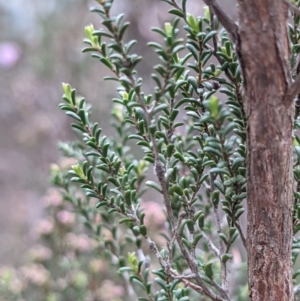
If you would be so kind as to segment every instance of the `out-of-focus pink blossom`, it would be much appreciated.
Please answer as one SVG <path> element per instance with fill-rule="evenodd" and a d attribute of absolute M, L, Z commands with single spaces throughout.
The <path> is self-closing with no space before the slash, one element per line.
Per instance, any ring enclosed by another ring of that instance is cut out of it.
<path fill-rule="evenodd" d="M 77 243 L 77 247 L 80 252 L 85 252 L 89 250 L 90 248 L 90 240 L 87 235 L 83 234 L 79 236 L 78 239 Z"/>
<path fill-rule="evenodd" d="M 96 294 L 97 296 L 101 297 L 101 300 L 110 301 L 114 300 L 118 300 L 120 298 L 124 295 L 124 289 L 122 286 L 118 285 L 116 285 L 113 281 L 109 280 L 104 280 L 102 283 L 101 287 L 97 289 Z"/>
<path fill-rule="evenodd" d="M 38 223 L 35 228 L 35 232 L 37 235 L 38 236 L 47 236 L 51 234 L 54 228 L 54 222 L 52 218 L 47 218 L 49 219 L 44 219 L 38 222 Z"/>
<path fill-rule="evenodd" d="M 8 69 L 13 67 L 18 61 L 20 58 L 21 53 L 21 49 L 19 45 L 15 43 L 11 42 L 2 42 L 4 43 L 0 43 L 0 66 Z"/>
<path fill-rule="evenodd" d="M 106 270 L 107 269 L 107 265 L 105 261 L 100 259 L 93 259 L 89 264 L 89 266 L 90 270 L 94 273 L 99 273 Z"/>
<path fill-rule="evenodd" d="M 45 204 L 46 207 L 57 207 L 63 204 L 62 199 L 62 198 L 59 192 L 55 189 L 50 189 L 46 196 L 42 199 Z"/>
<path fill-rule="evenodd" d="M 72 165 L 74 165 L 78 163 L 78 160 L 74 158 L 66 158 L 64 157 L 59 159 L 58 164 L 61 169 L 70 169 Z"/>
<path fill-rule="evenodd" d="M 48 270 L 46 270 L 44 266 L 40 264 L 30 264 L 30 265 L 22 267 L 20 270 L 21 270 L 21 274 L 30 282 L 38 286 L 43 286 L 48 285 L 48 284 L 50 280 L 50 275 Z"/>
<path fill-rule="evenodd" d="M 166 217 L 163 211 L 163 207 L 158 203 L 153 201 L 146 201 L 148 202 L 143 202 L 142 206 L 146 214 L 145 217 L 145 225 L 152 227 L 155 226 L 160 228 L 161 226 L 162 228 L 166 221 Z"/>
<path fill-rule="evenodd" d="M 3 282 L 1 283 L 5 284 L 7 289 L 14 294 L 19 294 L 26 286 L 26 284 L 19 279 L 18 274 L 17 276 L 16 270 L 11 267 L 5 266 L 4 266 L 0 268 L 0 283 Z"/>
<path fill-rule="evenodd" d="M 75 250 L 68 250 L 65 255 L 66 259 L 70 260 L 68 261 L 72 261 L 76 260 L 76 255 L 74 251 Z"/>
<path fill-rule="evenodd" d="M 38 245 L 33 248 L 29 250 L 29 257 L 32 261 L 39 262 L 43 262 L 48 260 L 52 258 L 52 250 L 42 245 Z"/>
<path fill-rule="evenodd" d="M 66 279 L 62 278 L 58 278 L 55 283 L 55 287 L 59 290 L 63 290 L 67 288 L 66 287 L 68 286 L 68 283 Z"/>
<path fill-rule="evenodd" d="M 73 233 L 68 233 L 66 238 L 67 242 L 72 249 L 76 251 L 82 252 L 86 252 L 90 250 L 91 246 L 90 240 L 88 236 L 84 234 L 78 235 L 77 235 Z"/>
<path fill-rule="evenodd" d="M 73 225 L 75 221 L 75 215 L 65 210 L 62 210 L 58 212 L 56 216 L 59 223 L 60 223 L 66 226 L 71 226 Z"/>

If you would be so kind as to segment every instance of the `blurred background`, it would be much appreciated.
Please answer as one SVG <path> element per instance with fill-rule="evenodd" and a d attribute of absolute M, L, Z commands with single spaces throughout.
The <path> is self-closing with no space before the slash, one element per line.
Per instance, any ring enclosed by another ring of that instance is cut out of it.
<path fill-rule="evenodd" d="M 40 200 L 49 186 L 49 165 L 60 160 L 56 142 L 73 139 L 70 127 L 70 121 L 58 108 L 62 93 L 61 83 L 66 82 L 72 85 L 94 105 L 94 121 L 97 120 L 106 133 L 110 133 L 109 125 L 111 102 L 111 98 L 116 96 L 113 84 L 102 80 L 106 73 L 106 69 L 88 54 L 82 54 L 84 31 L 84 27 L 92 23 L 97 30 L 101 27 L 100 18 L 88 10 L 93 6 L 97 6 L 96 1 L 82 0 L 54 0 L 50 1 L 22 0 L 0 0 L 0 157 L 0 243 L 0 263 L 17 263 L 23 258 L 19 256 L 30 245 L 29 229 L 43 213 Z M 145 57 L 139 69 L 140 75 L 144 78 L 145 90 L 150 93 L 151 80 L 149 76 L 153 65 L 157 62 L 152 50 L 146 47 L 148 41 L 157 39 L 158 35 L 151 33 L 150 26 L 161 26 L 171 16 L 167 14 L 169 6 L 159 0 L 116 0 L 113 9 L 114 14 L 122 12 L 132 24 L 125 38 L 129 39 L 133 37 L 139 41 L 134 50 Z M 190 0 L 189 6 L 193 13 L 201 13 L 202 7 L 198 2 L 193 8 Z"/>
<path fill-rule="evenodd" d="M 0 267 L 6 265 L 18 266 L 23 263 L 26 251 L 31 247 L 34 238 L 31 234 L 34 226 L 45 214 L 44 197 L 49 188 L 49 165 L 60 160 L 57 142 L 74 139 L 70 127 L 70 121 L 58 107 L 62 95 L 61 82 L 69 83 L 94 106 L 93 114 L 105 133 L 112 134 L 109 127 L 110 119 L 111 99 L 116 96 L 114 83 L 102 81 L 103 76 L 108 75 L 106 69 L 88 54 L 82 54 L 84 31 L 84 27 L 92 23 L 97 30 L 101 27 L 100 18 L 89 11 L 90 7 L 97 6 L 96 1 L 84 0 L 54 0 L 48 1 L 26 0 L 0 0 L 0 175 Z M 125 40 L 133 38 L 139 41 L 133 50 L 145 58 L 138 69 L 144 80 L 144 90 L 150 93 L 152 85 L 150 75 L 153 65 L 157 63 L 153 50 L 147 48 L 147 42 L 156 40 L 158 35 L 151 33 L 151 26 L 162 26 L 165 21 L 173 18 L 166 13 L 170 6 L 159 0 L 115 0 L 113 14 L 124 13 L 125 19 L 132 23 Z M 197 1 L 188 1 L 188 10 L 197 16 L 202 13 L 202 4 Z M 228 9 L 233 6 L 225 5 L 231 2 L 226 1 L 224 7 Z"/>

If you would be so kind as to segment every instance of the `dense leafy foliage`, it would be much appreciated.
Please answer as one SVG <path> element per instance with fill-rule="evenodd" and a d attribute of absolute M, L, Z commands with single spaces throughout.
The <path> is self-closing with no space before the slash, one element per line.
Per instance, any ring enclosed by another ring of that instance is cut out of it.
<path fill-rule="evenodd" d="M 238 220 L 244 211 L 242 200 L 246 197 L 245 186 L 245 117 L 241 103 L 240 87 L 241 79 L 240 70 L 233 47 L 224 30 L 218 31 L 219 23 L 207 10 L 205 18 L 197 18 L 185 13 L 185 5 L 171 9 L 170 12 L 186 20 L 187 42 L 186 47 L 178 36 L 179 17 L 172 24 L 166 23 L 164 29 L 152 29 L 162 36 L 163 44 L 151 42 L 149 46 L 154 48 L 160 60 L 152 77 L 156 84 L 154 95 L 145 95 L 142 90 L 142 79 L 138 78 L 135 68 L 141 57 L 130 52 L 135 41 L 124 43 L 122 39 L 128 23 L 122 23 L 123 15 L 110 17 L 111 2 L 106 0 L 101 9 L 92 9 L 102 17 L 105 29 L 95 31 L 92 25 L 85 28 L 88 46 L 83 52 L 92 51 L 92 55 L 112 71 L 113 76 L 105 78 L 120 82 L 119 98 L 112 99 L 115 104 L 113 115 L 116 121 L 114 125 L 119 136 L 117 142 L 102 135 L 98 124 L 89 121 L 90 111 L 84 100 L 76 97 L 75 89 L 64 83 L 64 103 L 59 106 L 76 122 L 71 126 L 82 133 L 86 147 L 81 146 L 78 152 L 83 159 L 68 173 L 72 175 L 71 182 L 79 183 L 86 192 L 87 200 L 94 198 L 99 200 L 96 208 L 82 207 L 81 211 L 87 226 L 100 237 L 103 224 L 95 224 L 92 218 L 99 208 L 113 234 L 114 241 L 118 240 L 116 223 L 126 224 L 132 232 L 131 237 L 139 251 L 143 235 L 162 267 L 154 273 L 158 276 L 156 280 L 163 290 L 154 294 L 151 282 L 147 280 L 148 268 L 143 267 L 144 258 L 130 258 L 128 267 L 121 264 L 120 272 L 131 272 L 131 281 L 141 286 L 150 299 L 164 300 L 175 298 L 182 300 L 188 299 L 187 289 L 177 290 L 180 278 L 186 279 L 198 277 L 201 285 L 212 295 L 223 289 L 228 276 L 219 273 L 227 273 L 227 261 L 233 257 L 229 250 L 241 231 Z M 163 197 L 169 223 L 165 249 L 159 250 L 149 236 L 144 220 L 145 212 L 139 207 L 146 186 L 157 190 Z M 137 144 L 145 154 L 141 160 L 134 160 L 127 145 L 130 139 L 137 140 Z M 158 181 L 144 181 L 148 166 L 152 164 Z M 214 94 L 218 90 L 227 96 L 227 106 L 222 104 Z M 56 182 L 69 190 L 69 181 L 65 178 L 61 182 L 57 177 Z M 221 205 L 227 220 L 225 225 L 218 209 Z M 209 60 L 213 56 L 217 57 L 220 63 L 216 65 Z M 109 44 L 103 41 L 105 36 L 111 40 Z M 186 268 L 191 270 L 188 276 L 184 276 Z M 180 55 L 184 49 L 188 50 L 188 54 Z M 229 75 L 230 81 L 224 77 L 224 72 Z M 222 43 L 217 45 L 218 35 Z M 221 277 L 224 284 L 218 284 Z"/>

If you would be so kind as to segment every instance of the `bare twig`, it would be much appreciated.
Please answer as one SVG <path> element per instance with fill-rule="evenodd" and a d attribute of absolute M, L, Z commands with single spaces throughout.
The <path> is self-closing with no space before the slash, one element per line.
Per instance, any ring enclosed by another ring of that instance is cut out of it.
<path fill-rule="evenodd" d="M 172 209 L 168 191 L 168 187 L 167 183 L 165 179 L 165 169 L 161 161 L 160 160 L 155 137 L 153 133 L 151 136 L 155 160 L 155 172 L 161 186 L 163 196 L 165 205 L 166 206 L 167 216 L 171 226 L 172 230 L 174 229 L 174 218 L 173 211 Z"/>
<path fill-rule="evenodd" d="M 298 74 L 295 80 L 289 87 L 286 94 L 285 99 L 286 102 L 292 102 L 296 95 L 299 94 L 300 90 L 300 75 Z M 300 9 L 288 0 L 283 0 L 288 6 L 291 11 L 296 15 L 300 15 Z"/>
<path fill-rule="evenodd" d="M 221 226 L 219 214 L 217 208 L 213 205 L 214 210 L 214 214 L 216 223 L 216 229 L 218 234 L 222 233 L 221 232 Z M 225 249 L 224 244 L 221 238 L 219 238 L 219 244 L 220 252 L 221 256 L 223 254 Z M 211 173 L 210 176 L 210 184 L 211 192 L 215 191 L 214 190 L 214 177 Z"/>
<path fill-rule="evenodd" d="M 226 262 L 225 264 L 222 260 L 222 256 L 225 252 L 225 247 L 224 243 L 219 234 L 221 234 L 221 226 L 220 219 L 218 211 L 218 208 L 213 204 L 215 220 L 217 229 L 217 231 L 219 238 L 219 256 L 221 267 L 222 289 L 228 294 L 228 288 L 227 273 L 227 269 Z M 211 192 L 215 191 L 214 190 L 214 177 L 211 173 L 210 176 L 210 182 Z"/>
<path fill-rule="evenodd" d="M 288 6 L 289 8 L 294 14 L 299 15 L 300 15 L 300 9 L 288 0 L 283 0 Z"/>
<path fill-rule="evenodd" d="M 216 0 L 203 0 L 205 4 L 209 6 L 209 7 L 212 11 L 217 17 L 219 21 L 229 34 L 229 36 L 234 44 L 236 45 L 238 41 L 238 27 L 236 23 L 232 20 L 229 17 L 220 6 Z"/>
<path fill-rule="evenodd" d="M 294 287 L 294 293 L 295 295 L 300 292 L 300 284 L 298 284 L 298 285 Z"/>
<path fill-rule="evenodd" d="M 211 192 L 211 188 L 209 184 L 207 184 L 204 180 L 203 185 L 208 192 Z"/>
<path fill-rule="evenodd" d="M 198 273 L 198 269 L 197 266 L 194 266 L 195 273 L 193 270 L 192 272 L 199 286 L 187 280 L 187 279 L 184 275 L 180 275 L 177 271 L 169 267 L 168 269 L 170 274 L 172 277 L 176 277 L 176 279 L 181 279 L 184 284 L 189 287 L 202 294 L 204 294 L 212 299 L 212 300 L 217 301 L 230 301 L 230 299 L 224 299 L 215 294 L 213 291 L 206 286 L 201 278 Z M 151 239 L 149 236 L 145 236 L 146 242 L 147 242 L 150 249 L 154 255 L 155 255 L 159 262 L 161 266 L 165 269 L 168 265 L 168 264 L 162 257 L 156 245 Z"/>
<path fill-rule="evenodd" d="M 215 30 L 214 18 L 214 14 L 212 10 L 210 10 L 210 26 L 212 30 Z M 217 36 L 215 35 L 213 35 L 212 41 L 213 39 L 213 44 L 214 52 L 217 52 L 218 48 L 217 41 Z"/>
<path fill-rule="evenodd" d="M 247 244 L 245 236 L 238 221 L 236 221 L 235 224 L 236 228 L 237 228 L 241 238 L 243 244 L 246 250 L 247 250 Z"/>
<path fill-rule="evenodd" d="M 193 274 L 183 275 L 178 275 L 180 276 L 173 275 L 172 278 L 177 279 L 182 279 L 180 280 L 185 279 L 193 279 L 195 278 L 195 274 L 191 273 Z"/>
<path fill-rule="evenodd" d="M 226 300 L 228 300 L 228 296 L 227 292 L 225 292 L 223 288 L 216 282 L 215 281 L 213 278 L 211 281 L 211 284 L 215 287 L 222 297 Z"/>
<path fill-rule="evenodd" d="M 292 102 L 295 96 L 299 93 L 300 93 L 300 75 L 298 75 L 295 80 L 289 87 L 285 96 L 285 101 L 288 102 Z"/>
<path fill-rule="evenodd" d="M 204 239 L 209 247 L 214 253 L 219 259 L 220 257 L 220 252 L 219 250 L 214 244 L 211 240 L 205 233 L 204 231 L 201 231 L 201 235 L 202 234 Z"/>
<path fill-rule="evenodd" d="M 217 301 L 230 301 L 230 300 L 226 293 L 227 292 L 225 292 L 221 294 L 226 296 L 225 299 L 223 296 L 221 297 L 217 295 L 209 288 L 204 284 L 204 282 L 198 273 L 198 271 L 195 275 L 195 278 L 200 287 L 203 288 L 203 294 L 204 294 L 212 299 L 212 300 Z M 193 269 L 192 272 L 194 272 Z M 197 269 L 196 270 L 197 272 Z"/>
<path fill-rule="evenodd" d="M 170 242 L 167 244 L 169 252 L 169 260 L 171 264 L 172 262 L 172 252 L 174 245 L 174 244 L 176 240 L 176 233 L 178 230 L 183 219 L 185 218 L 186 214 L 185 212 L 181 212 L 179 215 L 179 217 L 176 225 L 174 229 L 173 230 L 172 236 Z"/>

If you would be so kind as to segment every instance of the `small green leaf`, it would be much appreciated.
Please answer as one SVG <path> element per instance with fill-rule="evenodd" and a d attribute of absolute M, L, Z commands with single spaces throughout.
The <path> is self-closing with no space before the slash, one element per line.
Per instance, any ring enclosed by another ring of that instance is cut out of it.
<path fill-rule="evenodd" d="M 177 9 L 170 9 L 168 12 L 171 14 L 178 16 L 182 18 L 186 17 L 185 16 L 184 12 L 181 11 Z"/>
<path fill-rule="evenodd" d="M 191 299 L 187 296 L 185 296 L 181 298 L 180 297 L 179 301 L 188 301 Z"/>
<path fill-rule="evenodd" d="M 206 264 L 205 263 L 204 271 L 206 275 L 209 279 L 212 279 L 213 277 L 213 271 L 212 267 L 213 263 L 211 262 Z"/>
<path fill-rule="evenodd" d="M 225 234 L 223 233 L 219 233 L 219 237 L 222 239 L 225 244 L 227 244 L 228 240 L 227 242 L 227 238 Z"/>
<path fill-rule="evenodd" d="M 203 229 L 204 227 L 204 214 L 203 213 L 201 214 L 200 215 L 198 219 L 198 225 L 200 229 Z"/>
<path fill-rule="evenodd" d="M 155 280 L 165 291 L 167 291 L 167 287 L 164 281 L 160 278 L 156 277 Z"/>
<path fill-rule="evenodd" d="M 145 225 L 141 225 L 139 228 L 140 232 L 143 236 L 147 236 L 147 229 Z"/>
<path fill-rule="evenodd" d="M 216 96 L 212 96 L 209 101 L 208 104 L 211 114 L 212 117 L 216 120 L 219 114 L 219 102 L 217 97 Z"/>
<path fill-rule="evenodd" d="M 159 192 L 162 193 L 162 191 L 160 185 L 153 181 L 147 181 L 145 184 L 148 186 L 153 188 Z"/>
<path fill-rule="evenodd" d="M 127 223 L 131 223 L 134 221 L 130 218 L 123 218 L 119 220 L 119 224 Z"/>
<path fill-rule="evenodd" d="M 221 258 L 222 262 L 226 263 L 228 260 L 233 258 L 233 255 L 231 254 L 227 254 L 227 253 L 221 256 L 223 257 Z"/>
<path fill-rule="evenodd" d="M 219 191 L 215 190 L 215 192 L 214 190 L 211 197 L 212 201 L 212 202 L 215 208 L 217 208 L 219 203 Z"/>
<path fill-rule="evenodd" d="M 183 192 L 182 188 L 178 185 L 173 185 L 169 190 L 170 194 L 176 193 L 177 194 L 181 196 L 183 196 Z"/>
<path fill-rule="evenodd" d="M 71 111 L 67 111 L 66 114 L 67 115 L 75 119 L 76 119 L 76 120 L 81 122 L 81 118 L 75 113 Z"/>
<path fill-rule="evenodd" d="M 196 235 L 195 236 L 193 240 L 193 246 L 196 247 L 199 241 L 203 236 L 201 233 Z"/>
<path fill-rule="evenodd" d="M 102 57 L 101 56 L 100 61 L 105 65 L 111 70 L 113 69 L 113 65 L 112 64 L 107 58 Z"/>
<path fill-rule="evenodd" d="M 123 267 L 118 270 L 120 273 L 127 272 L 134 272 L 134 270 L 130 267 Z"/>
<path fill-rule="evenodd" d="M 208 146 L 207 146 L 203 148 L 203 152 L 204 151 L 213 155 L 215 155 L 220 158 L 222 157 L 222 153 L 216 148 Z"/>
<path fill-rule="evenodd" d="M 221 174 L 223 174 L 230 175 L 229 171 L 224 168 L 215 167 L 210 169 L 210 173 Z"/>
<path fill-rule="evenodd" d="M 137 278 L 133 278 L 132 281 L 132 282 L 138 284 L 144 291 L 145 289 L 145 287 L 143 283 Z"/>
<path fill-rule="evenodd" d="M 62 86 L 64 94 L 69 101 L 70 104 L 71 102 L 71 89 L 72 89 L 70 85 L 66 83 L 62 83 Z"/>
<path fill-rule="evenodd" d="M 240 210 L 239 208 L 235 214 L 236 221 L 244 212 L 246 210 L 244 208 L 240 208 Z"/>
<path fill-rule="evenodd" d="M 187 22 L 188 24 L 191 28 L 194 34 L 197 34 L 198 30 L 199 32 L 199 27 L 195 18 L 193 15 L 187 14 Z"/>
<path fill-rule="evenodd" d="M 211 38 L 217 34 L 217 32 L 215 31 L 210 31 L 203 40 L 203 44 L 206 44 Z"/>

